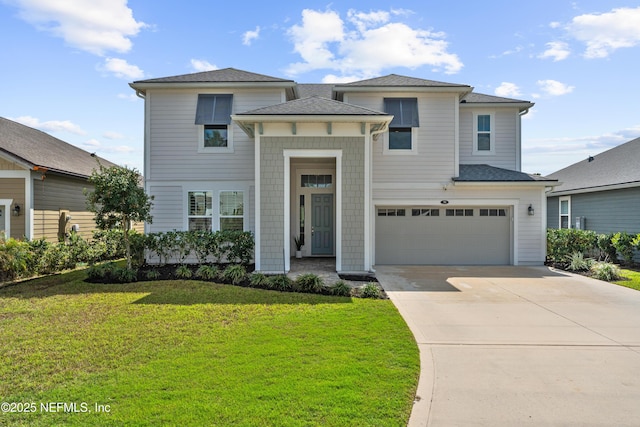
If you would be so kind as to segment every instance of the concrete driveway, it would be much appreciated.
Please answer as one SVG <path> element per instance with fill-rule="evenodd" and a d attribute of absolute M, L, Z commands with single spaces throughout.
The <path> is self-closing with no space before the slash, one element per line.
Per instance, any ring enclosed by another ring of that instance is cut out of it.
<path fill-rule="evenodd" d="M 514 426 L 518 425 L 607 426 L 640 426 L 640 292 L 599 281 L 542 267 L 445 267 L 423 266 L 376 266 L 376 276 L 410 327 L 420 348 L 421 372 L 416 400 L 409 426 Z"/>

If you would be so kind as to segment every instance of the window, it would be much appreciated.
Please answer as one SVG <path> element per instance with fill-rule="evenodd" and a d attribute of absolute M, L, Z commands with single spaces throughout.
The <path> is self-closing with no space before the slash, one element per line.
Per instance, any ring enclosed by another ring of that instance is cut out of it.
<path fill-rule="evenodd" d="M 378 216 L 400 216 L 405 217 L 406 213 L 405 209 L 387 208 L 379 208 L 378 211 Z"/>
<path fill-rule="evenodd" d="M 199 94 L 198 99 L 195 123 L 197 125 L 201 125 L 199 151 L 204 152 L 232 152 L 231 128 L 230 127 L 233 95 L 227 94 Z"/>
<path fill-rule="evenodd" d="M 493 113 L 488 113 L 482 114 L 474 113 L 474 132 L 473 136 L 474 140 L 474 149 L 473 147 L 474 154 L 493 154 L 495 151 L 495 138 L 493 130 L 494 117 Z"/>
<path fill-rule="evenodd" d="M 195 231 L 197 230 L 212 231 L 212 216 L 213 212 L 212 207 L 212 191 L 190 191 L 188 194 L 188 227 L 189 231 Z"/>
<path fill-rule="evenodd" d="M 446 216 L 473 216 L 474 214 L 473 209 L 446 209 Z"/>
<path fill-rule="evenodd" d="M 220 231 L 229 230 L 243 231 L 244 227 L 243 192 L 239 191 L 222 191 L 220 194 L 220 215 L 219 213 L 220 227 Z"/>
<path fill-rule="evenodd" d="M 572 227 L 569 220 L 570 216 L 570 198 L 565 197 L 559 199 L 559 228 L 567 229 Z"/>
<path fill-rule="evenodd" d="M 332 188 L 332 175 L 301 175 L 301 187 L 312 188 Z"/>
<path fill-rule="evenodd" d="M 438 216 L 441 214 L 440 213 L 439 209 L 432 209 L 426 208 L 428 209 L 420 208 L 415 208 L 413 209 L 412 210 L 412 216 L 416 217 L 417 216 Z"/>
<path fill-rule="evenodd" d="M 481 217 L 505 217 L 506 215 L 506 210 L 504 209 L 500 209 L 492 208 L 490 209 L 481 209 L 480 208 L 479 213 Z"/>
<path fill-rule="evenodd" d="M 395 116 L 389 126 L 387 150 L 400 152 L 413 151 L 415 148 L 414 138 L 419 124 L 417 98 L 384 98 L 384 111 Z"/>

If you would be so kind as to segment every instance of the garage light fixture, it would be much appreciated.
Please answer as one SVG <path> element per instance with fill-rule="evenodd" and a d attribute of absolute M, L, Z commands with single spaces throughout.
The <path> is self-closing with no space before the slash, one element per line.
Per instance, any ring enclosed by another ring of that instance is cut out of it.
<path fill-rule="evenodd" d="M 533 206 L 530 204 L 527 211 L 529 216 L 533 216 L 535 212 Z"/>

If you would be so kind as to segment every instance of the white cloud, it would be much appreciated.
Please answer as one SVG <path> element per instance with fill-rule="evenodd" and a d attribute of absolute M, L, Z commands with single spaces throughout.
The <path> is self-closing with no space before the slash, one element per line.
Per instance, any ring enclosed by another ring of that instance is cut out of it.
<path fill-rule="evenodd" d="M 553 42 L 546 43 L 547 49 L 541 54 L 537 57 L 544 59 L 551 58 L 555 62 L 560 61 L 566 59 L 570 55 L 570 51 L 567 43 L 557 41 Z"/>
<path fill-rule="evenodd" d="M 84 135 L 87 133 L 77 125 L 68 120 L 62 121 L 57 121 L 55 120 L 42 122 L 37 118 L 30 116 L 23 116 L 10 119 L 27 126 L 47 132 L 67 132 L 79 135 Z"/>
<path fill-rule="evenodd" d="M 521 94 L 519 87 L 516 84 L 508 82 L 502 82 L 500 86 L 496 88 L 494 92 L 496 96 L 507 97 L 511 97 L 520 96 Z"/>
<path fill-rule="evenodd" d="M 134 93 L 126 94 L 122 93 L 117 95 L 117 98 L 134 102 L 135 102 L 141 99 Z"/>
<path fill-rule="evenodd" d="M 350 10 L 347 14 L 347 21 L 343 20 L 337 12 L 329 10 L 324 12 L 306 9 L 302 13 L 302 23 L 292 26 L 288 32 L 294 43 L 294 49 L 302 58 L 302 62 L 291 64 L 286 72 L 292 75 L 312 70 L 325 69 L 334 70 L 345 76 L 356 76 L 360 79 L 378 75 L 382 69 L 400 66 L 411 68 L 430 66 L 436 71 L 443 71 L 449 75 L 458 72 L 464 66 L 457 55 L 448 52 L 448 44 L 444 39 L 444 33 L 412 28 L 402 22 L 391 22 L 392 17 L 407 15 L 406 11 L 398 12 L 372 11 L 367 13 Z M 333 77 L 341 79 L 341 75 Z"/>
<path fill-rule="evenodd" d="M 574 86 L 570 86 L 564 83 L 554 80 L 538 80 L 537 84 L 544 95 L 551 96 L 559 96 L 571 93 L 575 88 Z M 539 97 L 542 95 L 534 94 L 534 97 Z"/>
<path fill-rule="evenodd" d="M 97 148 L 102 146 L 102 145 L 98 140 L 94 139 L 91 139 L 86 141 L 81 145 L 91 148 Z"/>
<path fill-rule="evenodd" d="M 218 69 L 217 65 L 212 64 L 205 60 L 197 59 L 191 59 L 190 64 L 191 62 L 191 66 L 195 71 L 200 72 L 209 71 Z"/>
<path fill-rule="evenodd" d="M 127 79 L 138 79 L 144 77 L 144 72 L 138 67 L 134 65 L 129 64 L 126 60 L 118 58 L 106 58 L 104 64 L 98 67 L 100 70 L 112 73 L 117 77 Z"/>
<path fill-rule="evenodd" d="M 637 46 L 640 42 L 640 7 L 635 8 L 618 8 L 606 13 L 598 14 L 585 14 L 574 17 L 566 27 L 569 34 L 574 38 L 586 44 L 585 58 L 605 58 L 617 49 Z"/>
<path fill-rule="evenodd" d="M 20 17 L 37 28 L 50 33 L 65 40 L 71 46 L 101 56 L 110 51 L 122 53 L 128 52 L 132 46 L 130 38 L 136 35 L 147 24 L 134 20 L 132 11 L 127 5 L 127 0 L 14 0 L 13 2 L 20 10 Z"/>
<path fill-rule="evenodd" d="M 115 139 L 124 139 L 124 135 L 121 134 L 117 132 L 111 131 L 105 131 L 103 135 L 105 138 L 114 140 Z"/>
<path fill-rule="evenodd" d="M 255 30 L 251 31 L 252 30 L 246 31 L 243 35 L 243 44 L 247 46 L 251 45 L 252 41 L 258 39 L 260 34 L 260 28 L 258 25 Z"/>

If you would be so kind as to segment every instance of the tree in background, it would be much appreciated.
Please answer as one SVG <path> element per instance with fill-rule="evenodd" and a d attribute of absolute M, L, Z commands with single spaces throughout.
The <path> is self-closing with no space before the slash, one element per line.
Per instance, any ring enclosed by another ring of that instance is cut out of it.
<path fill-rule="evenodd" d="M 118 166 L 105 167 L 98 162 L 100 169 L 94 170 L 88 181 L 94 186 L 93 192 L 85 190 L 88 209 L 95 213 L 95 219 L 97 226 L 101 229 L 119 229 L 123 231 L 127 263 L 127 269 L 132 267 L 129 233 L 132 222 L 152 222 L 151 210 L 153 197 L 147 195 L 140 185 L 140 175 L 137 170 Z"/>

